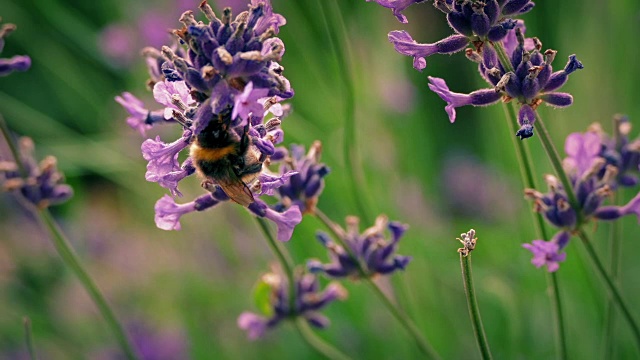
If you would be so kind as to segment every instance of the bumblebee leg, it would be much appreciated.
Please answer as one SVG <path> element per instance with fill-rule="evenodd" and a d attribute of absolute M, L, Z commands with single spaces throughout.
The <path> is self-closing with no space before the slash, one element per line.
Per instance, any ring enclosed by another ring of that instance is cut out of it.
<path fill-rule="evenodd" d="M 213 193 L 214 192 L 216 191 L 216 184 L 212 181 L 208 179 L 206 179 L 201 182 L 201 187 L 202 187 L 206 190 Z"/>
<path fill-rule="evenodd" d="M 262 165 L 264 165 L 260 162 L 257 162 L 257 163 L 247 166 L 243 168 L 239 171 L 236 174 L 240 177 L 242 177 L 249 174 L 259 173 L 262 169 Z"/>
<path fill-rule="evenodd" d="M 246 152 L 249 147 L 250 143 L 250 139 L 248 135 L 249 125 L 246 125 L 243 130 L 243 133 L 241 137 L 240 144 L 240 153 L 243 154 Z"/>

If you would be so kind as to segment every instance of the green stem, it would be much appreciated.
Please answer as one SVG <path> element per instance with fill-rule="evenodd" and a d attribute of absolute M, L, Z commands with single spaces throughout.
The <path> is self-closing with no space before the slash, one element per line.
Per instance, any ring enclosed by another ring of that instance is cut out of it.
<path fill-rule="evenodd" d="M 265 220 L 260 217 L 255 217 L 271 249 L 278 259 L 287 277 L 289 285 L 289 303 L 290 309 L 294 309 L 295 305 L 295 300 L 296 286 L 294 272 L 294 263 L 286 250 L 282 246 L 273 236 Z M 294 319 L 296 327 L 301 336 L 307 343 L 311 347 L 320 354 L 330 359 L 348 360 L 350 358 L 334 347 L 317 336 L 309 327 L 305 320 L 299 316 Z"/>
<path fill-rule="evenodd" d="M 365 196 L 367 193 L 361 166 L 358 165 L 363 163 L 359 160 L 356 131 L 356 108 L 355 89 L 352 72 L 351 55 L 349 52 L 348 36 L 337 0 L 331 1 L 333 25 L 330 25 L 323 6 L 324 0 L 318 0 L 320 9 L 327 33 L 332 52 L 338 64 L 339 72 L 339 77 L 342 83 L 344 106 L 344 131 L 343 154 L 350 187 L 354 202 L 362 219 L 366 223 L 370 223 L 372 218 L 369 213 L 370 206 L 367 205 Z M 342 34 L 339 38 L 335 31 L 330 30 L 334 28 L 339 28 Z M 340 39 L 344 39 L 347 44 L 341 44 Z"/>
<path fill-rule="evenodd" d="M 523 183 L 526 188 L 536 188 L 536 184 L 534 176 L 535 172 L 533 168 L 533 163 L 525 143 L 514 136 L 516 132 L 517 122 L 517 115 L 516 106 L 512 101 L 511 105 L 503 104 L 503 108 L 510 131 L 513 144 L 516 151 L 521 176 Z M 550 273 L 546 276 L 548 293 L 553 308 L 554 330 L 556 345 L 558 359 L 567 359 L 566 333 L 564 323 L 563 310 L 559 290 L 559 284 L 556 273 Z M 543 216 L 538 212 L 532 212 L 534 226 L 536 234 L 541 240 L 550 240 L 545 227 Z M 501 43 L 496 43 L 494 47 L 498 50 L 498 54 L 502 54 L 501 61 L 505 56 L 503 47 Z"/>
<path fill-rule="evenodd" d="M 551 163 L 566 192 L 569 204 L 573 208 L 577 215 L 577 224 L 582 224 L 583 220 L 582 212 L 573 189 L 573 186 L 563 167 L 561 158 L 556 148 L 553 143 L 539 112 L 536 111 L 536 126 L 538 129 L 538 137 L 539 137 Z"/>
<path fill-rule="evenodd" d="M 492 359 L 491 354 L 481 318 L 473 284 L 471 264 L 471 255 L 465 256 L 460 252 L 460 260 L 463 282 L 469 310 L 469 313 L 472 321 L 472 325 L 477 343 L 483 359 Z"/>
<path fill-rule="evenodd" d="M 289 257 L 287 252 L 283 249 L 281 244 L 277 242 L 271 233 L 265 219 L 261 217 L 255 217 L 266 239 L 269 246 L 278 259 L 288 280 L 289 288 L 289 308 L 294 310 L 295 304 L 295 298 L 296 288 L 294 272 L 294 265 L 293 260 Z"/>
<path fill-rule="evenodd" d="M 620 262 L 619 260 L 621 247 L 620 240 L 621 227 L 622 223 L 619 221 L 613 221 L 611 225 L 609 240 L 610 246 L 610 272 L 613 282 L 617 282 L 619 272 Z M 615 352 L 614 346 L 615 330 L 615 316 L 614 307 L 611 299 L 609 297 L 607 300 L 605 323 L 605 328 L 604 359 L 610 359 L 614 358 Z M 614 193 L 612 200 L 612 204 L 619 205 L 621 197 Z M 617 191 L 621 191 L 620 187 Z"/>
<path fill-rule="evenodd" d="M 40 220 L 49 232 L 56 250 L 66 264 L 77 277 L 96 305 L 98 309 L 103 316 L 125 355 L 129 359 L 137 359 L 135 354 L 121 325 L 114 314 L 104 297 L 90 276 L 83 267 L 68 241 L 55 221 L 47 209 L 44 209 L 36 212 Z"/>
<path fill-rule="evenodd" d="M 295 325 L 297 329 L 300 334 L 309 345 L 321 355 L 328 359 L 339 360 L 350 360 L 351 358 L 341 352 L 334 347 L 330 345 L 315 334 L 306 321 L 302 318 L 299 317 L 295 319 Z"/>
<path fill-rule="evenodd" d="M 423 337 L 420 331 L 407 315 L 402 311 L 389 299 L 375 282 L 369 276 L 353 251 L 345 242 L 343 238 L 344 234 L 340 227 L 324 214 L 320 209 L 316 208 L 315 213 L 317 217 L 327 228 L 338 242 L 345 250 L 352 259 L 357 265 L 360 276 L 371 288 L 383 303 L 387 309 L 415 340 L 417 345 L 424 355 L 431 359 L 439 359 L 440 357 L 431 346 L 427 340 Z"/>
<path fill-rule="evenodd" d="M 629 325 L 632 331 L 638 347 L 640 350 L 640 329 L 633 317 L 629 308 L 617 287 L 608 274 L 604 266 L 600 260 L 587 235 L 582 229 L 578 229 L 577 233 L 585 247 L 598 272 L 604 280 L 609 291 L 610 295 L 618 306 Z"/>
<path fill-rule="evenodd" d="M 0 129 L 13 157 L 14 158 L 19 171 L 23 179 L 28 177 L 28 173 L 23 163 L 17 147 L 12 136 L 10 131 L 3 117 L 0 113 Z"/>
<path fill-rule="evenodd" d="M 34 348 L 33 341 L 31 325 L 31 322 L 29 318 L 25 316 L 23 319 L 24 328 L 25 332 L 25 338 L 26 344 L 30 359 L 32 360 L 36 360 L 37 359 Z"/>

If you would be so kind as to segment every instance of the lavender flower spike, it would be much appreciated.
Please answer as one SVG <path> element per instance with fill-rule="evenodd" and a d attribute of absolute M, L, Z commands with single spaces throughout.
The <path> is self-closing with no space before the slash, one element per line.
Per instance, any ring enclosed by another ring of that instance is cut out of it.
<path fill-rule="evenodd" d="M 370 277 L 378 274 L 387 275 L 399 270 L 404 270 L 410 261 L 410 257 L 395 254 L 398 242 L 408 226 L 397 222 L 389 222 L 385 216 L 379 216 L 374 226 L 359 234 L 359 219 L 352 216 L 347 218 L 347 232 L 343 231 L 342 243 L 349 247 L 349 251 L 331 240 L 328 235 L 321 233 L 317 234 L 318 239 L 329 251 L 332 263 L 324 264 L 317 260 L 308 260 L 307 267 L 312 272 L 323 272 L 328 276 L 336 278 L 347 277 L 359 278 L 363 276 Z M 389 230 L 391 238 L 387 240 L 384 235 L 385 229 Z"/>
<path fill-rule="evenodd" d="M 415 3 L 420 3 L 426 0 L 373 0 L 376 2 L 380 5 L 384 7 L 392 9 L 394 15 L 400 22 L 405 24 L 408 23 L 406 16 L 401 13 L 411 5 Z M 373 1 L 371 0 L 365 0 L 368 2 Z"/>
<path fill-rule="evenodd" d="M 238 326 L 246 331 L 250 341 L 262 337 L 267 330 L 275 327 L 284 319 L 296 317 L 302 317 L 312 326 L 319 328 L 326 328 L 329 324 L 329 319 L 317 312 L 335 300 L 344 300 L 347 296 L 347 291 L 339 284 L 334 282 L 329 284 L 324 291 L 320 291 L 320 287 L 317 277 L 312 274 L 296 274 L 294 280 L 296 284 L 293 303 L 294 307 L 290 308 L 288 279 L 277 270 L 262 276 L 261 280 L 257 287 L 261 288 L 265 287 L 268 291 L 255 299 L 264 314 L 245 312 L 240 315 L 237 321 Z"/>
<path fill-rule="evenodd" d="M 394 46 L 395 50 L 401 54 L 414 57 L 413 66 L 416 70 L 422 71 L 426 66 L 426 57 L 435 54 L 450 54 L 458 52 L 464 49 L 469 44 L 469 39 L 463 35 L 452 35 L 444 39 L 432 44 L 419 44 L 405 31 L 391 31 L 388 35 L 389 40 Z"/>
<path fill-rule="evenodd" d="M 35 206 L 42 209 L 52 205 L 63 203 L 72 197 L 73 191 L 69 185 L 64 184 L 64 177 L 57 169 L 57 162 L 55 157 L 51 156 L 46 157 L 38 164 L 35 159 L 34 154 L 34 143 L 30 138 L 24 137 L 19 140 L 20 159 L 19 160 L 25 173 L 21 173 L 20 168 L 15 159 L 4 159 L 0 155 L 0 191 L 9 191 L 13 192 Z"/>
<path fill-rule="evenodd" d="M 18 55 L 11 58 L 0 58 L 0 77 L 8 75 L 15 71 L 25 71 L 29 69 L 31 65 L 31 61 L 30 57 Z M 4 38 L 16 29 L 16 26 L 13 24 L 5 24 L 0 27 L 0 52 L 2 52 L 4 45 Z"/>
<path fill-rule="evenodd" d="M 479 106 L 484 106 L 492 104 L 500 100 L 502 95 L 492 89 L 483 89 L 475 91 L 469 94 L 458 93 L 450 91 L 444 80 L 440 78 L 428 77 L 430 84 L 428 85 L 430 89 L 440 96 L 443 100 L 447 102 L 445 109 L 449 117 L 451 123 L 454 123 L 456 118 L 456 113 L 455 108 L 468 105 Z"/>

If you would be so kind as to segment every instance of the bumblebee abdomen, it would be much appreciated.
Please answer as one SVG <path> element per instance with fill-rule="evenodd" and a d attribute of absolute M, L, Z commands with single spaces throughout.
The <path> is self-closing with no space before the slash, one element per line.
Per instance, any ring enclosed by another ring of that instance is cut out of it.
<path fill-rule="evenodd" d="M 195 144 L 191 148 L 190 154 L 195 166 L 202 175 L 212 178 L 216 180 L 221 179 L 228 179 L 233 177 L 232 170 L 233 172 L 231 157 L 234 156 L 237 150 L 235 146 L 231 145 L 220 148 L 203 148 Z"/>

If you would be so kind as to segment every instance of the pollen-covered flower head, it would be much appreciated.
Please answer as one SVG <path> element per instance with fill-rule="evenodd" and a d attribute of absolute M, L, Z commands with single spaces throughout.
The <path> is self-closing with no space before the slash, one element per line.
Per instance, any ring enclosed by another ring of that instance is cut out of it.
<path fill-rule="evenodd" d="M 42 209 L 52 205 L 60 204 L 70 199 L 73 194 L 72 188 L 68 185 L 64 183 L 64 178 L 61 172 L 58 171 L 56 158 L 52 156 L 47 156 L 39 163 L 35 160 L 34 151 L 34 143 L 30 138 L 22 137 L 19 141 L 18 145 L 20 156 L 19 163 L 14 159 L 4 158 L 0 154 L 0 190 L 14 192 L 23 199 L 37 207 Z"/>
<path fill-rule="evenodd" d="M 390 274 L 398 270 L 404 270 L 412 258 L 396 254 L 398 243 L 408 226 L 395 221 L 389 222 L 385 216 L 378 216 L 375 225 L 360 233 L 358 218 L 351 216 L 346 219 L 347 226 L 346 230 L 336 229 L 336 232 L 340 233 L 341 243 L 333 241 L 327 234 L 320 232 L 316 235 L 318 239 L 329 251 L 330 263 L 324 264 L 318 260 L 311 260 L 306 264 L 310 271 L 324 273 L 330 277 L 338 278 L 347 277 L 358 278 L 364 276 L 369 278 L 378 274 L 384 275 Z M 349 249 L 343 248 L 343 242 Z M 390 238 L 385 234 L 388 230 Z"/>
<path fill-rule="evenodd" d="M 15 71 L 25 71 L 29 69 L 31 65 L 31 60 L 29 56 L 17 55 L 10 58 L 0 58 L 0 77 L 8 75 Z M 16 29 L 16 26 L 13 24 L 2 24 L 0 27 L 0 53 L 3 50 L 5 42 L 4 38 Z M 0 17 L 0 21 L 2 20 Z"/>
<path fill-rule="evenodd" d="M 316 275 L 305 273 L 295 273 L 294 299 L 289 298 L 290 288 L 287 277 L 283 275 L 280 271 L 276 270 L 262 276 L 254 291 L 254 297 L 262 313 L 258 314 L 250 312 L 244 312 L 238 318 L 237 322 L 239 327 L 247 332 L 249 339 L 254 340 L 263 336 L 266 331 L 277 326 L 282 320 L 302 317 L 312 326 L 320 329 L 325 328 L 330 324 L 329 319 L 322 315 L 319 311 L 330 303 L 336 300 L 344 300 L 347 296 L 346 290 L 337 282 L 330 283 L 324 290 L 320 290 L 320 285 Z"/>
<path fill-rule="evenodd" d="M 142 145 L 143 158 L 148 161 L 146 179 L 167 188 L 173 196 L 182 196 L 177 185 L 184 179 L 197 172 L 202 179 L 202 186 L 211 193 L 189 203 L 177 204 L 169 197 L 163 197 L 156 205 L 156 224 L 163 229 L 179 229 L 179 217 L 190 212 L 203 210 L 229 199 L 248 207 L 257 216 L 266 217 L 277 224 L 279 240 L 288 240 L 291 236 L 293 228 L 301 219 L 300 208 L 292 206 L 283 211 L 274 210 L 257 197 L 272 193 L 297 172 L 289 171 L 274 176 L 263 171 L 263 164 L 276 154 L 275 145 L 283 141 L 281 121 L 286 114 L 279 102 L 293 96 L 293 91 L 279 63 L 284 53 L 284 43 L 276 36 L 279 27 L 286 23 L 281 15 L 274 13 L 269 0 L 252 0 L 249 9 L 234 18 L 230 8 L 226 8 L 219 19 L 205 0 L 199 6 L 207 22 L 198 21 L 192 11 L 186 11 L 180 18 L 183 27 L 173 31 L 181 45 L 165 46 L 160 50 L 147 48 L 143 52 L 149 66 L 154 97 L 163 109 L 148 111 L 133 95 L 126 93 L 117 99 L 131 115 L 127 122 L 143 134 L 157 123 L 173 124 L 181 128 L 182 134 L 177 140 L 168 143 L 157 137 L 145 140 Z"/>

